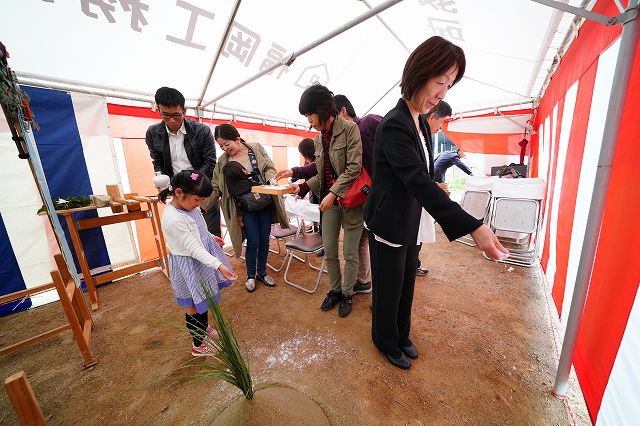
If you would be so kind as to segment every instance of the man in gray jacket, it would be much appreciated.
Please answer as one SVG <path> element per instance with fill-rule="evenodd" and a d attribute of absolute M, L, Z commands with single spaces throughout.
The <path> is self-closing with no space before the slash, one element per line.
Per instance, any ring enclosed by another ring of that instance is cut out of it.
<path fill-rule="evenodd" d="M 184 96 L 177 89 L 166 87 L 161 87 L 156 91 L 155 99 L 162 121 L 147 128 L 145 140 L 148 147 L 155 171 L 159 171 L 170 177 L 183 170 L 193 169 L 198 171 L 211 179 L 216 162 L 215 146 L 212 133 L 208 126 L 185 118 L 186 109 Z M 217 201 L 204 215 L 209 230 L 213 235 L 221 236 L 219 206 Z"/>

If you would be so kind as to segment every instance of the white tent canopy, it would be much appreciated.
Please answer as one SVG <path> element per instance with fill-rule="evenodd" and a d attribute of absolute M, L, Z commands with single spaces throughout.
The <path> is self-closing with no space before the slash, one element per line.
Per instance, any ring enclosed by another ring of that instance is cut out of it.
<path fill-rule="evenodd" d="M 149 1 L 84 0 L 79 2 L 10 0 L 16 14 L 3 13 L 2 38 L 11 55 L 11 63 L 22 82 L 45 84 L 54 87 L 71 82 L 95 89 L 114 88 L 103 93 L 118 93 L 134 99 L 146 99 L 160 86 L 166 85 L 180 89 L 193 107 L 197 105 L 219 46 L 224 46 L 204 96 L 205 103 L 341 26 L 385 2 L 380 0 L 272 1 L 244 0 L 240 4 L 226 42 L 221 42 L 236 2 L 231 0 L 211 2 L 203 0 Z M 297 58 L 290 67 L 284 66 L 222 98 L 215 105 L 217 111 L 250 112 L 259 117 L 276 118 L 289 122 L 303 121 L 297 110 L 300 93 L 312 82 L 319 81 L 336 93 L 347 94 L 360 115 L 373 107 L 372 112 L 384 114 L 395 105 L 400 93 L 397 84 L 409 52 L 431 35 L 442 35 L 463 47 L 467 57 L 466 77 L 446 98 L 456 111 L 528 101 L 539 93 L 557 49 L 570 28 L 573 16 L 564 14 L 555 32 L 554 10 L 529 0 L 405 0 L 351 28 Z M 569 3 L 581 5 L 585 2 L 576 0 Z M 552 37 L 546 37 L 550 25 Z M 47 77 L 38 81 L 34 76 Z"/>

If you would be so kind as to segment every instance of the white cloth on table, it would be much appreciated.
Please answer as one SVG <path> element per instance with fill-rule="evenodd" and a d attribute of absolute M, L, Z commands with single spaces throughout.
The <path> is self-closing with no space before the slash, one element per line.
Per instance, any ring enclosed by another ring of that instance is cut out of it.
<path fill-rule="evenodd" d="M 295 196 L 285 196 L 284 199 L 286 212 L 291 215 L 301 218 L 306 221 L 315 222 L 320 222 L 320 216 L 319 205 L 311 203 L 305 199 L 300 199 Z"/>

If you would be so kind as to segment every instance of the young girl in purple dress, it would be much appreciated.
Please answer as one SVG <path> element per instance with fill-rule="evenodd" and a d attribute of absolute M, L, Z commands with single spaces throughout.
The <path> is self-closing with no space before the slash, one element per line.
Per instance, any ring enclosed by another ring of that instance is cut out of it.
<path fill-rule="evenodd" d="M 159 194 L 160 201 L 165 202 L 171 196 L 162 216 L 162 227 L 170 253 L 168 257 L 168 264 L 171 282 L 177 304 L 186 309 L 186 326 L 192 336 L 192 356 L 205 356 L 213 353 L 207 343 L 207 336 L 215 336 L 215 332 L 208 324 L 207 300 L 201 284 L 206 285 L 216 302 L 220 302 L 220 289 L 230 285 L 238 276 L 233 272 L 225 255 L 214 236 L 208 232 L 206 224 L 200 209 L 201 202 L 212 193 L 212 186 L 208 177 L 194 170 L 183 170 L 172 177 L 170 185 Z"/>

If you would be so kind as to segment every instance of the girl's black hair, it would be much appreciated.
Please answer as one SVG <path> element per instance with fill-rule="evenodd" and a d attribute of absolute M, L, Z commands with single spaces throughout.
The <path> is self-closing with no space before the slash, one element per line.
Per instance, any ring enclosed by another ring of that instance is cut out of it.
<path fill-rule="evenodd" d="M 169 195 L 174 196 L 177 188 L 181 189 L 185 195 L 196 195 L 202 197 L 208 197 L 213 193 L 213 188 L 210 180 L 206 175 L 194 170 L 184 170 L 172 176 L 169 187 L 160 192 L 159 199 L 161 202 L 166 203 L 166 199 Z"/>
<path fill-rule="evenodd" d="M 241 138 L 239 133 L 237 129 L 231 124 L 226 123 L 216 126 L 214 130 L 214 139 L 217 141 L 220 137 L 226 140 L 236 140 L 238 137 L 244 143 L 246 142 Z"/>
<path fill-rule="evenodd" d="M 299 143 L 298 148 L 299 153 L 306 159 L 311 159 L 315 160 L 315 144 L 313 139 L 309 138 L 305 138 Z"/>

